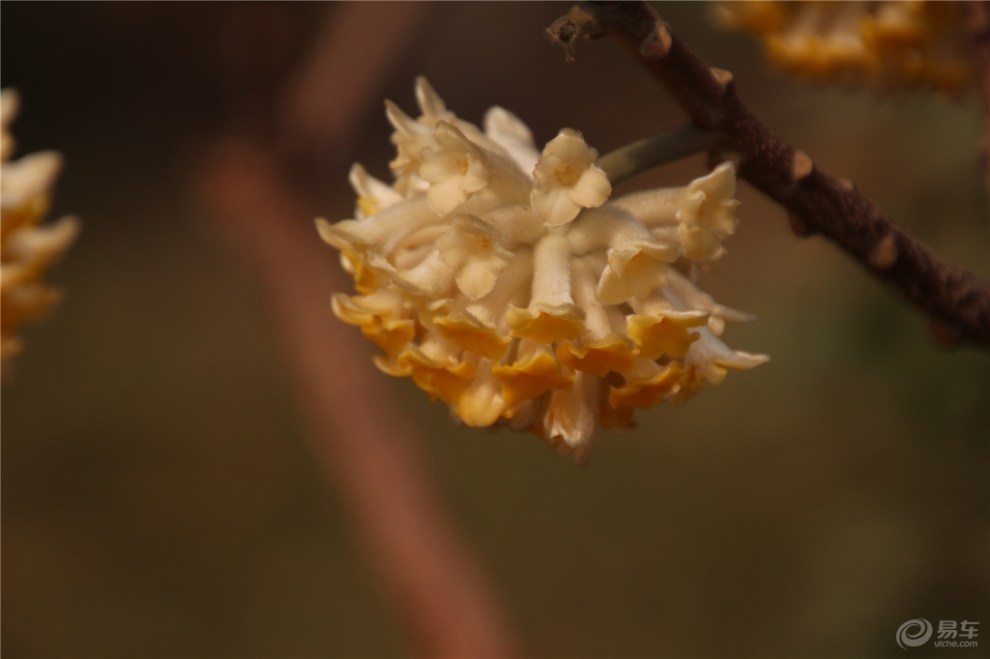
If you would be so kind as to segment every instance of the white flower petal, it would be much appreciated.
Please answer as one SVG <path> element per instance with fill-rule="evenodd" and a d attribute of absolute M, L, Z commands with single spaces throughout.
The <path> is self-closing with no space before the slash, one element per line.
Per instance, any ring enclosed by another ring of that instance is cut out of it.
<path fill-rule="evenodd" d="M 571 191 L 571 198 L 584 208 L 591 208 L 599 206 L 607 200 L 611 193 L 611 185 L 604 171 L 596 166 L 592 165 L 582 173 L 580 178 Z"/>
<path fill-rule="evenodd" d="M 478 300 L 487 295 L 493 290 L 499 274 L 505 263 L 496 259 L 470 261 L 461 267 L 456 276 L 456 283 L 460 291 L 471 300 Z"/>
<path fill-rule="evenodd" d="M 545 148 L 533 171 L 533 187 L 530 199 L 532 207 L 543 216 L 549 226 L 560 226 L 573 220 L 583 208 L 592 208 L 601 205 L 611 192 L 611 187 L 604 173 L 593 164 L 597 153 L 587 145 L 579 133 L 565 128 Z M 566 202 L 562 197 L 561 193 L 566 193 Z"/>
<path fill-rule="evenodd" d="M 571 293 L 571 255 L 566 237 L 560 233 L 550 233 L 540 239 L 535 247 L 533 256 L 535 267 L 532 288 L 531 308 L 536 305 L 557 306 L 573 305 Z"/>
<path fill-rule="evenodd" d="M 359 164 L 354 164 L 351 169 L 349 179 L 353 188 L 358 196 L 358 219 L 375 214 L 389 207 L 401 202 L 404 198 L 391 187 L 378 179 L 369 175 L 363 166 Z"/>
<path fill-rule="evenodd" d="M 683 187 L 644 192 L 609 201 L 611 186 L 604 172 L 595 165 L 596 153 L 576 130 L 564 129 L 538 155 L 526 125 L 504 110 L 493 108 L 485 118 L 486 133 L 455 116 L 425 80 L 418 80 L 416 94 L 423 115 L 413 120 L 392 105 L 387 106 L 398 156 L 391 164 L 397 180 L 390 187 L 356 165 L 350 178 L 359 197 L 357 219 L 317 225 L 324 240 L 341 249 L 341 258 L 361 295 L 333 297 L 333 310 L 342 320 L 355 325 L 384 352 L 376 362 L 386 374 L 411 377 L 426 392 L 450 405 L 454 415 L 472 427 L 502 423 L 541 434 L 559 451 L 586 458 L 596 426 L 626 427 L 635 409 L 686 401 L 708 383 L 718 383 L 731 368 L 751 368 L 767 358 L 733 350 L 718 338 L 726 322 L 748 317 L 717 303 L 690 278 L 724 252 L 721 242 L 735 230 L 734 170 L 727 164 Z"/>
<path fill-rule="evenodd" d="M 534 210 L 541 215 L 547 226 L 554 227 L 569 223 L 576 217 L 583 207 L 574 201 L 568 190 L 560 188 L 555 188 L 539 194 L 534 188 L 531 204 Z"/>
<path fill-rule="evenodd" d="M 592 165 L 597 157 L 596 151 L 588 146 L 580 132 L 565 128 L 560 131 L 558 135 L 545 146 L 543 153 L 544 157 L 553 156 L 569 164 L 577 171 L 582 171 Z"/>
<path fill-rule="evenodd" d="M 539 157 L 539 152 L 535 146 L 532 134 L 528 127 L 513 114 L 498 106 L 492 108 L 486 113 L 484 121 L 485 132 L 489 137 L 503 148 L 522 171 L 531 177 Z"/>
<path fill-rule="evenodd" d="M 12 163 L 4 163 L 0 185 L 0 204 L 5 209 L 14 209 L 34 202 L 38 199 L 46 199 L 61 168 L 61 156 L 53 151 L 29 154 Z"/>
<path fill-rule="evenodd" d="M 1 90 L 0 95 L 0 154 L 2 161 L 0 176 L 0 286 L 0 303 L 3 319 L 0 335 L 0 365 L 5 374 L 12 359 L 23 347 L 17 330 L 24 324 L 41 320 L 61 299 L 61 292 L 44 283 L 43 276 L 48 266 L 66 251 L 79 232 L 79 222 L 74 218 L 64 218 L 54 223 L 42 224 L 61 165 L 61 156 L 54 152 L 35 153 L 10 161 L 16 143 L 8 130 L 19 109 L 19 97 L 13 90 Z"/>
<path fill-rule="evenodd" d="M 599 385 L 597 379 L 584 373 L 578 373 L 572 387 L 556 391 L 552 393 L 544 421 L 544 433 L 549 440 L 562 439 L 571 450 L 581 449 L 589 445 L 595 430 L 596 420 L 595 412 L 599 391 Z"/>
<path fill-rule="evenodd" d="M 445 104 L 441 98 L 424 76 L 418 76 L 415 82 L 415 93 L 417 101 L 422 113 L 429 117 L 438 117 L 447 113 Z"/>

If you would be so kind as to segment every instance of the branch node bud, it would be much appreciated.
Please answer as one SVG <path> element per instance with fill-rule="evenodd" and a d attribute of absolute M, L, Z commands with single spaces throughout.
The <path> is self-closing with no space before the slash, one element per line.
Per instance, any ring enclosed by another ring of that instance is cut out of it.
<path fill-rule="evenodd" d="M 791 169 L 791 175 L 794 181 L 800 181 L 810 175 L 814 168 L 814 164 L 810 157 L 804 152 L 796 149 L 792 152 Z"/>
<path fill-rule="evenodd" d="M 661 23 L 656 25 L 655 29 L 647 36 L 640 48 L 641 55 L 648 60 L 654 60 L 663 58 L 668 54 L 671 48 L 673 39 L 669 29 L 666 25 Z"/>
<path fill-rule="evenodd" d="M 896 237 L 893 233 L 887 233 L 879 240 L 870 253 L 868 257 L 868 261 L 871 266 L 878 270 L 888 270 L 897 260 L 899 255 Z"/>
<path fill-rule="evenodd" d="M 713 76 L 724 91 L 728 90 L 732 85 L 734 81 L 734 76 L 731 71 L 715 67 L 711 67 L 710 70 Z"/>

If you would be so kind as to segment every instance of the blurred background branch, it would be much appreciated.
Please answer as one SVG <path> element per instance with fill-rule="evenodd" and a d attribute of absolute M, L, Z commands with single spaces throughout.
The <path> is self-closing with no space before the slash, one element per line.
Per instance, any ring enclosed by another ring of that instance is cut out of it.
<path fill-rule="evenodd" d="M 975 0 L 962 3 L 968 30 L 972 43 L 975 75 L 982 101 L 984 116 L 984 135 L 981 155 L 987 176 L 988 196 L 990 196 L 990 0 Z"/>
<path fill-rule="evenodd" d="M 885 215 L 850 183 L 838 180 L 821 170 L 807 154 L 799 151 L 768 129 L 738 98 L 731 72 L 709 67 L 672 30 L 652 7 L 644 2 L 612 3 L 587 2 L 577 5 L 548 28 L 548 34 L 572 58 L 575 40 L 610 34 L 623 44 L 672 96 L 700 129 L 725 132 L 727 140 L 722 156 L 738 155 L 740 177 L 778 202 L 800 220 L 800 235 L 823 234 L 879 279 L 891 285 L 931 319 L 934 334 L 944 344 L 973 343 L 990 348 L 990 286 L 940 257 Z"/>
<path fill-rule="evenodd" d="M 480 564 L 456 530 L 419 452 L 420 437 L 382 374 L 374 369 L 367 348 L 354 330 L 335 320 L 330 310 L 330 293 L 351 286 L 336 264 L 336 255 L 318 239 L 313 221 L 320 211 L 304 200 L 320 196 L 312 177 L 289 183 L 280 170 L 320 171 L 351 146 L 353 128 L 376 102 L 384 78 L 414 36 L 428 6 L 414 3 L 393 5 L 387 13 L 373 3 L 349 3 L 333 9 L 276 105 L 274 125 L 249 131 L 271 137 L 272 149 L 238 136 L 219 141 L 206 156 L 194 180 L 211 216 L 219 220 L 230 245 L 250 262 L 265 297 L 304 416 L 308 421 L 313 453 L 328 479 L 340 492 L 360 541 L 384 594 L 417 655 L 433 657 L 509 657 L 518 655 L 517 645 Z"/>
<path fill-rule="evenodd" d="M 380 112 L 382 83 L 416 38 L 423 23 L 436 8 L 431 4 L 419 2 L 390 3 L 379 7 L 354 2 L 337 4 L 318 32 L 306 58 L 291 75 L 275 107 L 276 151 L 279 160 L 293 164 L 296 174 L 310 175 L 305 181 L 312 185 L 323 183 L 319 178 L 320 168 L 349 150 L 357 140 L 356 129 L 363 115 Z"/>
<path fill-rule="evenodd" d="M 336 321 L 329 312 L 329 292 L 347 287 L 312 228 L 313 211 L 300 204 L 279 179 L 269 155 L 243 142 L 220 143 L 207 160 L 200 181 L 213 215 L 224 224 L 233 246 L 249 258 L 266 298 L 303 412 L 309 421 L 314 456 L 350 508 L 351 519 L 387 597 L 419 655 L 445 657 L 485 656 L 500 657 L 516 656 L 514 643 L 480 566 L 457 533 L 418 453 L 419 437 L 381 375 L 374 370 L 365 346 L 353 330 Z"/>

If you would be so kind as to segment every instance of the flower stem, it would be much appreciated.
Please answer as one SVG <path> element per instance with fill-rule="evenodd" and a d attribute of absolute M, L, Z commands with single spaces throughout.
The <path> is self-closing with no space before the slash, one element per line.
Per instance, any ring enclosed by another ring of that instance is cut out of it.
<path fill-rule="evenodd" d="M 646 138 L 619 148 L 606 154 L 598 159 L 597 164 L 604 171 L 613 185 L 645 171 L 689 156 L 700 152 L 713 150 L 723 141 L 723 134 L 704 130 L 692 125 L 688 125 L 678 129 Z"/>

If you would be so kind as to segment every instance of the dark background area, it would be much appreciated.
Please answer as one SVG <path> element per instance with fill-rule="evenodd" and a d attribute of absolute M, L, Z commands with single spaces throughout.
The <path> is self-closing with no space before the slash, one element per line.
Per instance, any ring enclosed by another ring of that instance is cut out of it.
<path fill-rule="evenodd" d="M 250 266 L 227 248 L 194 192 L 201 154 L 230 127 L 258 126 L 277 111 L 279 94 L 324 21 L 333 21 L 344 5 L 207 3 L 2 3 L 2 85 L 20 90 L 23 110 L 13 129 L 19 154 L 55 148 L 66 156 L 51 216 L 79 214 L 84 232 L 50 278 L 66 291 L 65 301 L 45 324 L 25 330 L 26 347 L 2 393 L 3 656 L 380 656 L 409 654 L 349 533 L 348 515 L 312 460 Z M 942 350 L 931 341 L 921 317 L 824 240 L 794 238 L 783 211 L 741 183 L 741 224 L 727 257 L 702 283 L 722 303 L 757 314 L 758 321 L 726 331 L 733 348 L 771 354 L 770 364 L 731 376 L 683 407 L 640 412 L 638 430 L 603 434 L 587 467 L 560 458 L 530 435 L 463 429 L 408 381 L 389 380 L 420 425 L 433 472 L 469 543 L 477 550 L 533 656 L 902 656 L 893 633 L 909 617 L 980 621 L 980 649 L 990 648 L 990 504 L 986 492 L 990 419 L 990 357 L 974 349 Z M 425 74 L 455 112 L 475 122 L 491 104 L 504 105 L 529 123 L 540 145 L 564 126 L 577 127 L 602 152 L 684 122 L 662 91 L 614 43 L 583 43 L 569 65 L 541 33 L 566 4 L 449 3 L 431 7 L 340 151 L 307 170 L 321 182 L 319 203 L 328 218 L 349 217 L 353 202 L 345 171 L 355 159 L 385 179 L 392 146 L 380 99 L 391 98 L 412 113 L 414 76 Z M 759 116 L 828 171 L 851 178 L 865 194 L 944 256 L 990 279 L 988 197 L 978 158 L 981 118 L 975 93 L 957 102 L 924 93 L 894 95 L 810 86 L 768 68 L 752 40 L 716 31 L 699 3 L 660 7 L 675 28 L 710 64 L 733 70 L 741 94 Z M 622 188 L 685 183 L 705 170 L 699 157 L 638 178 Z M 360 76 L 365 53 L 357 51 L 351 75 Z M 980 651 L 945 650 L 945 657 L 976 656 Z M 389 414 L 367 400 L 368 414 Z"/>

